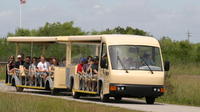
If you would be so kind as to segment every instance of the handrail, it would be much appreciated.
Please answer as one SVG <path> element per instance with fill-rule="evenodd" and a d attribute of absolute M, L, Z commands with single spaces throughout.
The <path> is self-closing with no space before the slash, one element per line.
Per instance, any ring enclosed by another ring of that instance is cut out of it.
<path fill-rule="evenodd" d="M 0 62 L 0 65 L 4 65 L 8 63 L 6 62 Z"/>

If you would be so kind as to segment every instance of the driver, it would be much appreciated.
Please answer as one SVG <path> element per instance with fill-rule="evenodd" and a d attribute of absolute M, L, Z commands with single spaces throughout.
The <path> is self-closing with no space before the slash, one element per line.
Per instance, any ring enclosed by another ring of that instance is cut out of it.
<path fill-rule="evenodd" d="M 143 57 L 143 61 L 144 60 L 146 64 L 150 65 L 154 65 L 154 63 L 150 54 L 146 53 L 144 53 Z"/>

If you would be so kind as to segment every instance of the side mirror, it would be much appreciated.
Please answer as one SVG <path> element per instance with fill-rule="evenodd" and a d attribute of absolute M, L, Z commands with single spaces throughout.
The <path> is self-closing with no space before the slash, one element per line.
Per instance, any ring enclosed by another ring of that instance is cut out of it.
<path fill-rule="evenodd" d="M 169 61 L 165 61 L 164 65 L 164 69 L 165 71 L 169 71 L 170 67 L 170 62 Z"/>

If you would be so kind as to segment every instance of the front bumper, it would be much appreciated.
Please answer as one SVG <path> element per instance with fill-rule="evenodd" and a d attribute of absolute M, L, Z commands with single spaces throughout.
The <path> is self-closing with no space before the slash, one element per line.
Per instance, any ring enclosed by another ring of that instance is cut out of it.
<path fill-rule="evenodd" d="M 139 98 L 148 96 L 146 97 L 154 97 L 156 98 L 163 95 L 165 90 L 164 87 L 165 86 L 159 85 L 143 85 L 127 84 L 110 84 L 110 96 L 114 96 L 129 97 L 137 97 Z"/>

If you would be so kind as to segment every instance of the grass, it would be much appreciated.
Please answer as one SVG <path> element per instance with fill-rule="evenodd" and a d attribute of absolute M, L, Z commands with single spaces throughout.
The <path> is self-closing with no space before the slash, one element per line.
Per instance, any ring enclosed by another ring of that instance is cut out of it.
<path fill-rule="evenodd" d="M 0 65 L 0 80 L 5 80 L 5 65 Z"/>
<path fill-rule="evenodd" d="M 62 99 L 52 98 L 43 97 L 37 96 L 25 95 L 21 95 L 10 93 L 1 93 L 0 91 L 0 112 L 140 112 L 138 111 L 130 110 L 114 107 L 107 106 L 89 103 L 82 103 L 74 101 L 70 101 Z"/>
<path fill-rule="evenodd" d="M 165 95 L 157 100 L 160 102 L 169 103 L 175 104 L 190 105 L 196 106 L 200 106 L 200 96 L 199 98 L 200 92 L 200 75 L 173 75 L 175 76 L 171 76 L 168 80 L 167 89 L 168 89 Z"/>
<path fill-rule="evenodd" d="M 189 63 L 185 64 L 172 64 L 170 70 L 169 74 L 172 75 L 200 75 L 200 68 L 199 70 L 200 66 L 200 63 Z"/>

